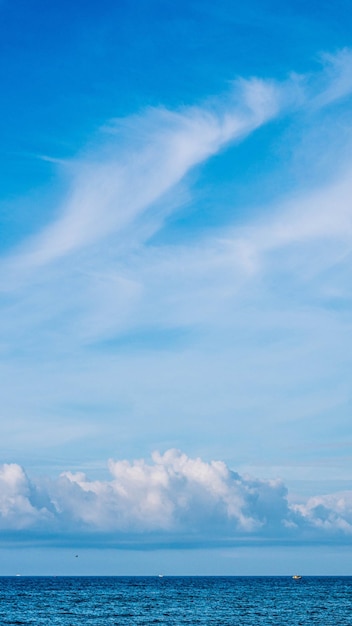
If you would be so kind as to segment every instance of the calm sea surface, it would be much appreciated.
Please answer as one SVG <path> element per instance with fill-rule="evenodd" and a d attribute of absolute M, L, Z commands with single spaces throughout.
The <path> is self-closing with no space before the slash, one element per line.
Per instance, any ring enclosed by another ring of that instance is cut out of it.
<path fill-rule="evenodd" d="M 78 625 L 119 625 L 144 625 L 158 624 L 171 625 L 215 625 L 262 626 L 266 625 L 291 626 L 318 624 L 322 626 L 352 625 L 352 577 L 308 577 L 296 582 L 289 577 L 74 577 L 1 577 L 0 582 L 0 625 L 21 624 L 73 626 Z"/>

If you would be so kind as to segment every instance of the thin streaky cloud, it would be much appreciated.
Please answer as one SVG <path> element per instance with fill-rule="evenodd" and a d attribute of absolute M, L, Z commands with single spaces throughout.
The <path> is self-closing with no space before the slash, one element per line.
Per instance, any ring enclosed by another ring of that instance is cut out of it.
<path fill-rule="evenodd" d="M 134 134 L 140 137 L 145 126 L 146 142 L 128 154 L 123 150 L 121 159 L 118 152 L 105 161 L 99 152 L 73 165 L 74 178 L 60 218 L 47 229 L 33 242 L 29 249 L 17 258 L 17 262 L 27 267 L 43 265 L 96 241 L 116 230 L 122 230 L 183 179 L 192 168 L 216 153 L 229 142 L 246 135 L 276 114 L 277 104 L 276 90 L 273 85 L 256 80 L 241 83 L 239 102 L 233 102 L 231 107 L 219 112 L 198 108 L 185 109 L 179 113 L 173 113 L 165 110 L 149 112 L 145 118 L 133 120 Z M 127 124 L 131 131 L 131 120 Z"/>
<path fill-rule="evenodd" d="M 10 265 L 25 268 L 40 266 L 94 243 L 114 232 L 120 232 L 139 217 L 148 213 L 156 202 L 177 186 L 195 166 L 209 159 L 230 142 L 241 140 L 256 129 L 277 116 L 296 108 L 313 106 L 320 108 L 350 93 L 352 87 L 349 68 L 350 51 L 345 50 L 334 56 L 327 56 L 328 61 L 320 76 L 306 77 L 291 76 L 289 80 L 281 83 L 256 79 L 236 81 L 232 95 L 212 101 L 208 107 L 184 108 L 177 112 L 160 109 L 151 110 L 144 116 L 136 116 L 116 122 L 105 129 L 105 136 L 110 137 L 110 142 L 77 160 L 65 163 L 66 172 L 71 169 L 71 179 L 65 201 L 58 210 L 59 218 L 40 233 L 10 260 Z M 130 147 L 126 146 L 121 136 L 129 136 Z M 57 160 L 44 155 L 39 157 L 53 162 Z"/>

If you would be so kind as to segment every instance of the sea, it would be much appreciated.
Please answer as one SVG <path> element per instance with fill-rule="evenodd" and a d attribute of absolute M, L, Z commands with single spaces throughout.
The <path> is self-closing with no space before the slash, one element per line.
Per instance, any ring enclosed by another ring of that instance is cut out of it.
<path fill-rule="evenodd" d="M 308 625 L 331 626 L 352 625 L 352 577 L 302 577 L 299 581 L 288 577 L 136 577 L 24 577 L 0 577 L 0 625 L 32 624 L 36 626 L 106 626 L 110 625 L 125 626 L 146 626 L 158 624 L 172 626 L 187 625 L 266 626 L 304 626 Z"/>

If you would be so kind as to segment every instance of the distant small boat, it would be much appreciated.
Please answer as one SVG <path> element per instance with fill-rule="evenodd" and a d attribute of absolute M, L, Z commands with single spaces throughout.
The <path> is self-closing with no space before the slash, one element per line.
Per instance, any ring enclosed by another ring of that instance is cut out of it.
<path fill-rule="evenodd" d="M 294 575 L 291 577 L 295 580 L 299 580 L 303 577 L 300 575 Z"/>
<path fill-rule="evenodd" d="M 159 574 L 158 576 L 159 578 L 163 578 L 164 575 L 163 574 Z"/>

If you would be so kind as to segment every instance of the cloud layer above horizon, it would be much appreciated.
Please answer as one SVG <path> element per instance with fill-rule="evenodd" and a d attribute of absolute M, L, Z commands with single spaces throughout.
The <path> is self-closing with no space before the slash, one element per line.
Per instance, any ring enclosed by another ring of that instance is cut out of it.
<path fill-rule="evenodd" d="M 82 473 L 63 472 L 57 479 L 30 479 L 22 467 L 16 464 L 5 464 L 0 467 L 0 527 L 2 532 L 9 531 L 20 540 L 43 541 L 58 545 L 69 536 L 79 542 L 87 540 L 92 548 L 105 536 L 108 543 L 123 547 L 129 544 L 142 549 L 149 543 L 167 542 L 168 547 L 183 545 L 190 548 L 200 545 L 235 545 L 245 539 L 255 541 L 262 539 L 276 543 L 284 540 L 298 542 L 315 541 L 344 543 L 350 541 L 352 530 L 352 492 L 340 493 L 310 498 L 303 504 L 289 503 L 286 486 L 279 480 L 263 480 L 241 475 L 231 470 L 221 461 L 206 462 L 199 458 L 191 458 L 177 450 L 169 450 L 162 454 L 155 452 L 152 456 L 152 462 L 117 460 L 109 460 L 110 480 L 90 480 Z"/>

